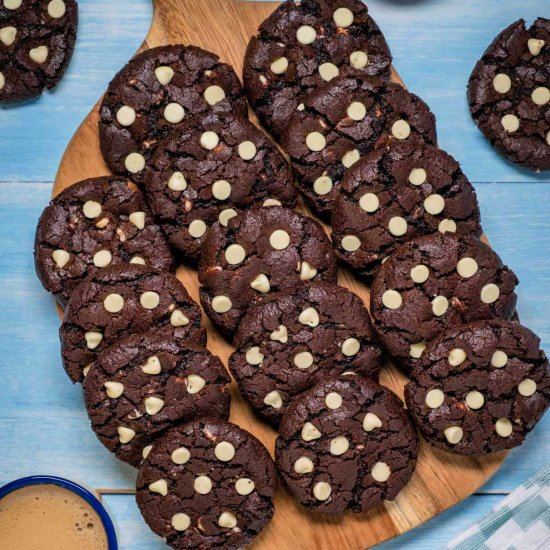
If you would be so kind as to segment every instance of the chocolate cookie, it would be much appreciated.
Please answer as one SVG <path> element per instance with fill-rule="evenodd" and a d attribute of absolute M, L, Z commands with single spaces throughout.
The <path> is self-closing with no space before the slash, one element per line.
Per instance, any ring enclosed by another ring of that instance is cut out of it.
<path fill-rule="evenodd" d="M 203 285 L 200 291 L 201 302 L 207 314 L 225 335 L 232 335 L 236 330 L 239 322 L 250 306 L 272 292 L 288 290 L 308 281 L 337 283 L 337 265 L 330 241 L 320 224 L 301 213 L 277 206 L 253 208 L 231 219 L 226 228 L 216 223 L 209 231 L 204 244 L 199 267 L 199 281 Z"/>
<path fill-rule="evenodd" d="M 261 122 L 276 136 L 280 136 L 286 128 L 290 117 L 303 101 L 308 93 L 336 77 L 342 68 L 353 67 L 365 75 L 382 77 L 389 80 L 392 57 L 385 39 L 378 26 L 369 15 L 367 6 L 359 0 L 304 0 L 300 2 L 289 0 L 278 7 L 260 27 L 257 35 L 251 39 L 246 52 L 244 66 L 244 82 L 247 95 Z"/>
<path fill-rule="evenodd" d="M 225 226 L 230 218 L 254 203 L 268 201 L 291 206 L 296 204 L 296 191 L 293 185 L 289 164 L 271 140 L 247 119 L 231 115 L 210 115 L 200 123 L 193 121 L 185 125 L 159 144 L 146 170 L 145 188 L 150 206 L 162 225 L 172 246 L 187 257 L 198 259 L 207 229 L 217 221 Z"/>
<path fill-rule="evenodd" d="M 297 177 L 298 186 L 313 209 L 321 215 L 329 215 L 333 207 L 333 201 L 340 183 L 345 174 L 359 159 L 377 148 L 386 146 L 396 141 L 417 144 L 425 143 L 436 144 L 435 117 L 421 99 L 395 83 L 384 82 L 374 78 L 363 77 L 356 72 L 350 71 L 313 93 L 305 100 L 303 109 L 295 112 L 283 136 L 283 147 L 290 154 Z"/>
<path fill-rule="evenodd" d="M 299 286 L 292 290 L 271 296 L 251 308 L 243 318 L 234 339 L 236 350 L 229 359 L 229 366 L 244 396 L 258 414 L 267 421 L 277 425 L 292 399 L 297 395 L 328 376 L 346 371 L 353 371 L 378 380 L 381 351 L 375 342 L 369 314 L 360 298 L 345 288 L 333 285 L 315 283 Z"/>
<path fill-rule="evenodd" d="M 108 266 L 124 263 L 146 264 L 160 270 L 173 270 L 175 265 L 163 232 L 153 219 L 142 193 L 131 182 L 119 177 L 100 177 L 82 181 L 71 186 L 55 197 L 45 209 L 38 223 L 34 250 L 36 271 L 44 287 L 55 295 L 64 306 L 72 292 L 88 275 Z"/>
<path fill-rule="evenodd" d="M 341 514 L 347 510 L 360 513 L 387 500 L 393 500 L 410 479 L 415 468 L 418 444 L 416 433 L 398 397 L 389 390 L 358 375 L 346 374 L 320 383 L 301 395 L 290 405 L 281 422 L 280 435 L 276 442 L 276 462 L 278 470 L 292 495 L 302 504 L 317 511 L 333 514 Z"/>
<path fill-rule="evenodd" d="M 431 145 L 406 143 L 397 143 L 385 148 L 378 149 L 363 158 L 346 173 L 335 197 L 332 216 L 333 240 L 337 256 L 352 268 L 367 276 L 371 276 L 383 259 L 389 255 L 401 244 L 419 236 L 433 232 L 481 235 L 479 208 L 475 191 L 455 160 L 445 152 Z"/>
<path fill-rule="evenodd" d="M 371 289 L 371 314 L 380 340 L 388 352 L 406 369 L 412 369 L 422 355 L 427 343 L 452 326 L 473 321 L 496 318 L 510 319 L 514 313 L 517 299 L 514 291 L 518 281 L 515 275 L 489 246 L 472 236 L 458 238 L 450 234 L 435 233 L 411 241 L 398 248 L 378 270 Z"/>
<path fill-rule="evenodd" d="M 265 447 L 251 434 L 233 424 L 211 419 L 206 419 L 173 428 L 154 444 L 147 458 L 141 465 L 137 481 L 137 503 L 146 522 L 155 533 L 164 538 L 169 547 L 179 550 L 205 550 L 213 548 L 228 550 L 236 550 L 251 542 L 268 524 L 274 513 L 272 500 L 277 484 L 277 478 L 275 466 Z"/>
<path fill-rule="evenodd" d="M 121 340 L 103 352 L 92 365 L 83 384 L 86 408 L 94 431 L 102 443 L 120 459 L 136 467 L 150 450 L 152 442 L 160 433 L 176 424 L 207 416 L 228 420 L 231 399 L 228 386 L 230 379 L 221 361 L 207 350 L 189 342 L 176 340 L 172 335 L 159 334 L 154 330 L 144 334 L 136 334 Z"/>
<path fill-rule="evenodd" d="M 121 174 L 131 178 L 138 184 L 142 184 L 144 179 L 144 168 L 158 142 L 172 130 L 179 127 L 184 120 L 205 115 L 210 112 L 223 113 L 233 113 L 243 116 L 247 115 L 246 101 L 238 77 L 229 65 L 221 63 L 216 55 L 193 46 L 176 45 L 153 48 L 135 56 L 113 79 L 101 104 L 99 128 L 101 149 L 107 165 L 116 174 Z"/>
<path fill-rule="evenodd" d="M 538 18 L 528 30 L 524 20 L 520 19 L 501 32 L 487 49 L 473 70 L 468 87 L 468 98 L 472 115 L 478 127 L 493 146 L 510 161 L 532 170 L 541 171 L 550 169 L 550 19 Z"/>
<path fill-rule="evenodd" d="M 0 0 L 0 103 L 10 103 L 29 99 L 40 95 L 44 90 L 53 88 L 63 76 L 71 58 L 75 44 L 78 16 L 78 7 L 75 0 Z"/>
<path fill-rule="evenodd" d="M 519 446 L 550 406 L 550 366 L 544 353 L 540 348 L 540 339 L 528 329 L 514 322 L 497 320 L 474 323 L 449 330 L 429 346 L 420 362 L 413 371 L 412 378 L 405 391 L 407 403 L 416 424 L 428 441 L 435 446 L 451 452 L 468 455 L 479 455 Z"/>
<path fill-rule="evenodd" d="M 201 310 L 190 297 L 182 283 L 172 274 L 158 271 L 146 266 L 129 264 L 109 267 L 92 274 L 74 291 L 66 307 L 64 321 L 60 329 L 63 364 L 72 382 L 82 381 L 91 365 L 103 351 L 123 337 L 154 329 L 158 335 L 164 334 L 171 335 L 178 339 L 187 339 L 199 344 L 206 343 L 206 333 L 201 324 Z"/>

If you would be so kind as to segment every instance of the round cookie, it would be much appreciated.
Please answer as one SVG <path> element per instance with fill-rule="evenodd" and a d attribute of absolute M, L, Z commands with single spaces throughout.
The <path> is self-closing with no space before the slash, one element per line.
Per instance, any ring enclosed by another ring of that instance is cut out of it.
<path fill-rule="evenodd" d="M 293 210 L 277 206 L 253 208 L 231 219 L 226 228 L 216 223 L 210 230 L 204 243 L 199 266 L 200 296 L 203 307 L 210 318 L 225 335 L 231 336 L 236 330 L 239 322 L 250 306 L 272 292 L 288 290 L 306 282 L 337 283 L 337 265 L 330 241 L 320 224 L 313 219 Z"/>
<path fill-rule="evenodd" d="M 435 118 L 425 103 L 417 96 L 395 83 L 384 82 L 375 78 L 363 77 L 355 71 L 350 71 L 309 95 L 304 102 L 304 109 L 294 113 L 283 136 L 282 145 L 292 158 L 298 186 L 313 209 L 321 215 L 329 215 L 333 208 L 333 202 L 339 185 L 347 171 L 361 158 L 377 148 L 386 146 L 396 141 L 417 144 L 425 143 L 436 144 Z"/>
<path fill-rule="evenodd" d="M 428 347 L 421 361 L 413 370 L 411 380 L 405 390 L 407 405 L 419 430 L 432 445 L 451 452 L 467 455 L 479 455 L 519 446 L 550 406 L 550 366 L 544 353 L 540 348 L 540 339 L 531 331 L 515 322 L 493 320 L 477 322 L 451 329 L 438 338 Z"/>
<path fill-rule="evenodd" d="M 134 263 L 145 264 L 160 270 L 172 271 L 176 267 L 163 232 L 155 222 L 142 194 L 131 182 L 119 177 L 99 177 L 78 182 L 57 195 L 43 211 L 37 227 L 34 250 L 36 271 L 44 287 L 55 295 L 64 306 L 72 292 L 88 275 L 108 266 L 124 263 Z"/>
<path fill-rule="evenodd" d="M 155 533 L 164 538 L 169 547 L 179 550 L 190 550 L 212 548 L 236 550 L 251 542 L 268 524 L 274 513 L 272 499 L 276 489 L 277 477 L 275 466 L 266 448 L 251 434 L 234 424 L 212 419 L 204 419 L 173 428 L 155 442 L 151 451 L 140 467 L 137 483 L 137 504 L 146 522 Z"/>
<path fill-rule="evenodd" d="M 401 244 L 419 236 L 435 232 L 481 235 L 479 208 L 475 191 L 458 164 L 450 155 L 434 146 L 425 144 L 395 143 L 389 147 L 377 149 L 363 158 L 348 171 L 341 182 L 333 204 L 332 221 L 332 236 L 337 256 L 352 268 L 367 276 L 371 276 L 384 258 L 388 256 Z"/>
<path fill-rule="evenodd" d="M 360 298 L 346 288 L 335 285 L 314 283 L 299 286 L 292 290 L 268 297 L 252 307 L 242 319 L 233 342 L 237 350 L 230 356 L 229 365 L 243 395 L 261 417 L 273 424 L 277 425 L 292 399 L 297 395 L 328 376 L 346 371 L 353 371 L 378 380 L 381 352 L 375 341 L 369 314 Z"/>
<path fill-rule="evenodd" d="M 413 368 L 422 356 L 427 343 L 449 328 L 462 323 L 495 318 L 510 319 L 514 313 L 517 299 L 514 288 L 518 283 L 516 276 L 490 247 L 472 236 L 458 238 L 451 234 L 434 233 L 411 241 L 398 248 L 379 269 L 372 285 L 370 310 L 379 339 L 390 355 L 406 370 Z"/>
<path fill-rule="evenodd" d="M 44 90 L 53 88 L 62 78 L 72 56 L 75 44 L 78 18 L 78 8 L 76 0 L 0 0 L 0 104 L 22 101 L 39 96 Z"/>
<path fill-rule="evenodd" d="M 197 260 L 208 228 L 218 220 L 223 226 L 242 209 L 246 209 L 255 202 L 276 201 L 287 206 L 294 206 L 296 202 L 296 193 L 289 164 L 271 140 L 247 119 L 232 115 L 212 115 L 204 119 L 200 124 L 193 120 L 160 143 L 146 170 L 145 188 L 150 206 L 164 229 L 172 246 L 189 258 Z"/>
<path fill-rule="evenodd" d="M 531 170 L 542 171 L 550 169 L 550 19 L 538 18 L 528 30 L 523 19 L 516 21 L 498 35 L 484 53 L 472 72 L 468 87 L 468 99 L 472 116 L 480 130 L 494 147 L 509 160 Z"/>
<path fill-rule="evenodd" d="M 288 1 L 283 3 L 260 26 L 257 36 L 252 37 L 246 52 L 244 66 L 244 84 L 247 95 L 260 120 L 274 135 L 279 136 L 283 133 L 291 116 L 303 101 L 307 94 L 334 78 L 346 67 L 354 67 L 363 74 L 389 79 L 392 57 L 385 39 L 378 26 L 369 15 L 367 6 L 359 0 L 305 0 L 301 2 Z"/>
<path fill-rule="evenodd" d="M 154 330 L 144 334 L 136 334 L 120 340 L 102 353 L 92 365 L 83 384 L 85 402 L 92 428 L 104 446 L 125 462 L 137 466 L 147 454 L 154 439 L 161 433 L 176 424 L 207 416 L 224 420 L 228 419 L 231 399 L 228 386 L 230 379 L 221 361 L 207 350 L 189 342 L 176 340 L 172 335 L 159 334 Z"/>
<path fill-rule="evenodd" d="M 301 504 L 316 511 L 340 515 L 347 510 L 360 513 L 387 500 L 393 500 L 410 479 L 416 466 L 418 443 L 416 433 L 398 397 L 389 390 L 359 375 L 347 374 L 320 383 L 298 397 L 289 407 L 280 425 L 280 435 L 276 442 L 276 465 L 281 476 L 290 492 Z"/>
<path fill-rule="evenodd" d="M 193 46 L 172 45 L 153 48 L 135 56 L 112 80 L 100 106 L 99 130 L 101 149 L 106 162 L 113 173 L 129 177 L 138 184 L 142 184 L 145 176 L 144 168 L 158 142 L 190 118 L 201 117 L 210 112 L 223 113 L 233 113 L 243 116 L 247 115 L 246 101 L 239 80 L 232 67 L 219 61 L 216 55 Z"/>
<path fill-rule="evenodd" d="M 90 366 L 103 351 L 123 337 L 155 329 L 156 333 L 170 335 L 180 340 L 190 340 L 198 344 L 206 344 L 206 333 L 201 324 L 201 311 L 182 284 L 173 274 L 158 271 L 146 266 L 125 264 L 106 268 L 89 276 L 73 293 L 67 305 L 60 333 L 63 363 L 65 369 L 73 382 L 82 382 Z"/>

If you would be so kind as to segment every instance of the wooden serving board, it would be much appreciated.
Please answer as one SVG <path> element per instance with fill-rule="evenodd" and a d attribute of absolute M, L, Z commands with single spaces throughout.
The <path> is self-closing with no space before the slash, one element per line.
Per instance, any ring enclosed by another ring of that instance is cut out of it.
<path fill-rule="evenodd" d="M 256 550 L 361 550 L 375 545 L 412 529 L 469 496 L 495 473 L 506 457 L 505 452 L 478 458 L 461 457 L 434 450 L 422 441 L 417 469 L 411 481 L 394 502 L 388 502 L 364 514 L 359 515 L 348 513 L 342 518 L 335 518 L 309 512 L 298 504 L 280 487 L 275 498 L 276 513 L 273 520 L 249 548 Z M 218 54 L 224 62 L 230 62 L 241 75 L 246 44 L 259 25 L 279 3 L 273 2 L 247 2 L 240 0 L 154 0 L 154 20 L 141 49 L 176 43 L 193 44 Z M 98 109 L 97 104 L 73 136 L 60 165 L 53 192 L 57 193 L 81 179 L 109 174 L 108 169 L 101 156 L 97 131 Z M 273 452 L 276 432 L 255 418 L 250 408 L 243 400 L 234 383 L 231 420 L 255 434 Z M 208 348 L 226 363 L 233 347 L 221 337 L 205 316 L 209 339 Z M 406 378 L 393 366 L 389 364 L 383 370 L 380 381 L 402 397 Z M 368 306 L 369 292 L 367 287 L 346 270 L 340 270 L 340 283 L 360 295 Z M 178 275 L 193 297 L 198 301 L 198 284 L 196 272 L 182 265 L 178 270 Z M 394 70 L 394 80 L 402 82 Z"/>

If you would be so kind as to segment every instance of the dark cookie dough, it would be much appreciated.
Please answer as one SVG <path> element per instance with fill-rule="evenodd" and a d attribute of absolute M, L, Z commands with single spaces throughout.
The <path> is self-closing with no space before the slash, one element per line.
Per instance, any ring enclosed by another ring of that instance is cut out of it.
<path fill-rule="evenodd" d="M 78 7 L 75 0 L 0 0 L 0 104 L 25 100 L 38 96 L 46 89 L 51 89 L 61 80 L 71 58 L 75 44 L 78 16 Z"/>
<path fill-rule="evenodd" d="M 398 143 L 386 148 L 377 149 L 362 159 L 346 173 L 336 194 L 332 216 L 333 240 L 337 256 L 352 268 L 367 276 L 371 276 L 383 259 L 389 255 L 401 244 L 419 236 L 436 232 L 481 235 L 479 208 L 475 191 L 455 160 L 447 153 L 431 145 L 416 145 L 408 143 Z"/>
<path fill-rule="evenodd" d="M 405 389 L 406 400 L 414 421 L 427 440 L 436 447 L 452 452 L 467 455 L 479 455 L 519 446 L 550 406 L 550 366 L 544 353 L 540 348 L 540 339 L 528 329 L 514 322 L 497 320 L 472 323 L 449 330 L 430 345 L 412 374 L 412 379 Z"/>
<path fill-rule="evenodd" d="M 172 246 L 187 257 L 198 259 L 207 229 L 216 222 L 227 225 L 228 218 L 255 203 L 271 199 L 287 206 L 294 206 L 296 202 L 296 191 L 293 184 L 289 164 L 271 140 L 247 119 L 231 115 L 210 115 L 199 124 L 193 120 L 160 143 L 146 170 L 145 185 L 149 204 L 163 227 Z"/>
<path fill-rule="evenodd" d="M 291 494 L 306 507 L 325 513 L 340 514 L 348 510 L 359 513 L 388 500 L 393 500 L 410 479 L 415 468 L 418 445 L 416 433 L 398 397 L 389 390 L 359 375 L 348 374 L 319 383 L 296 399 L 289 407 L 281 422 L 280 435 L 276 442 L 276 462 L 278 470 Z"/>
<path fill-rule="evenodd" d="M 168 334 L 182 340 L 190 340 L 197 344 L 205 344 L 207 335 L 201 324 L 201 310 L 190 297 L 182 283 L 172 274 L 158 271 L 146 266 L 126 264 L 105 268 L 89 276 L 73 293 L 66 307 L 64 321 L 60 329 L 63 364 L 72 382 L 82 381 L 89 365 L 94 362 L 100 353 L 123 337 L 155 329 L 157 335 Z"/>
<path fill-rule="evenodd" d="M 137 481 L 137 503 L 146 522 L 155 533 L 164 538 L 170 547 L 179 550 L 236 550 L 251 542 L 271 520 L 274 510 L 272 499 L 276 489 L 277 477 L 275 466 L 267 450 L 253 435 L 233 424 L 211 419 L 206 419 L 173 428 L 155 443 L 147 458 L 141 465 Z"/>
<path fill-rule="evenodd" d="M 243 318 L 234 339 L 234 344 L 237 350 L 230 358 L 229 366 L 239 385 L 242 394 L 262 418 L 277 425 L 292 399 L 297 395 L 328 376 L 346 371 L 353 371 L 378 380 L 381 352 L 375 341 L 369 314 L 360 298 L 346 288 L 334 285 L 314 283 L 297 287 L 290 291 L 271 296 L 251 308 Z"/>
<path fill-rule="evenodd" d="M 356 72 L 350 71 L 313 93 L 305 101 L 303 110 L 294 112 L 283 138 L 283 146 L 292 158 L 299 188 L 315 211 L 322 215 L 329 215 L 333 207 L 333 201 L 340 183 L 349 168 L 362 157 L 379 147 L 384 147 L 396 141 L 417 144 L 427 143 L 436 144 L 435 118 L 425 103 L 417 96 L 409 92 L 398 84 L 385 82 L 375 78 L 363 77 Z"/>
<path fill-rule="evenodd" d="M 45 209 L 38 223 L 35 241 L 35 263 L 36 271 L 44 287 L 55 295 L 62 305 L 66 304 L 72 292 L 88 275 L 108 266 L 124 263 L 137 263 L 149 265 L 157 269 L 171 271 L 175 265 L 163 232 L 155 222 L 142 194 L 131 182 L 119 177 L 100 177 L 82 181 L 71 186 L 55 197 Z"/>
<path fill-rule="evenodd" d="M 371 312 L 374 322 L 374 326 L 383 345 L 402 367 L 408 370 L 417 364 L 427 343 L 452 326 L 473 321 L 497 318 L 510 319 L 514 313 L 517 299 L 514 288 L 518 283 L 516 276 L 490 247 L 472 236 L 458 238 L 450 234 L 437 233 L 412 240 L 398 248 L 381 267 L 376 274 L 371 291 Z"/>
<path fill-rule="evenodd" d="M 139 184 L 143 183 L 145 173 L 143 169 L 158 142 L 188 119 L 203 116 L 209 112 L 232 113 L 243 116 L 247 115 L 246 101 L 239 80 L 232 67 L 222 63 L 216 55 L 193 46 L 172 45 L 153 48 L 137 55 L 117 74 L 110 84 L 100 108 L 99 132 L 102 153 L 109 168 L 115 173 L 129 177 Z"/>
<path fill-rule="evenodd" d="M 159 434 L 176 424 L 207 416 L 224 420 L 228 419 L 231 399 L 228 386 L 230 379 L 221 361 L 205 349 L 188 342 L 176 340 L 172 335 L 160 334 L 153 330 L 144 334 L 136 334 L 121 340 L 103 352 L 92 365 L 83 384 L 86 408 L 94 431 L 102 443 L 120 459 L 136 467 L 149 451 L 153 441 Z"/>
<path fill-rule="evenodd" d="M 271 292 L 289 290 L 307 281 L 337 283 L 337 265 L 330 241 L 319 222 L 301 213 L 277 206 L 253 208 L 231 219 L 227 227 L 216 224 L 210 230 L 204 243 L 199 268 L 199 281 L 203 285 L 200 291 L 201 302 L 207 314 L 222 332 L 228 336 L 233 335 L 241 318 L 251 306 Z"/>
<path fill-rule="evenodd" d="M 308 93 L 335 77 L 342 68 L 353 66 L 366 75 L 389 79 L 392 58 L 388 45 L 378 26 L 369 15 L 367 6 L 359 0 L 304 0 L 300 2 L 288 1 L 277 8 L 259 28 L 258 35 L 252 38 L 247 49 L 244 65 L 244 82 L 247 95 L 260 120 L 274 135 L 279 136 L 284 132 L 290 118 Z"/>
<path fill-rule="evenodd" d="M 468 97 L 471 113 L 478 127 L 493 146 L 510 161 L 532 170 L 541 171 L 550 169 L 550 19 L 538 18 L 528 30 L 523 19 L 517 21 L 501 32 L 487 49 L 473 70 L 468 87 Z"/>

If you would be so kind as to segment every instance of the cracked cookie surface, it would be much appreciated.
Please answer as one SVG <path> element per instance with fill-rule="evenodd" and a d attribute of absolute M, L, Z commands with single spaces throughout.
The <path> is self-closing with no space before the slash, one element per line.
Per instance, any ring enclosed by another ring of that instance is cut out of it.
<path fill-rule="evenodd" d="M 550 406 L 550 366 L 544 353 L 540 348 L 540 339 L 531 331 L 515 322 L 493 320 L 473 323 L 450 330 L 438 338 L 428 347 L 421 361 L 412 372 L 411 380 L 405 389 L 406 401 L 416 425 L 424 436 L 432 445 L 451 452 L 468 455 L 479 455 L 519 446 Z"/>
<path fill-rule="evenodd" d="M 401 244 L 419 236 L 437 232 L 479 236 L 481 232 L 479 208 L 475 191 L 455 159 L 445 152 L 431 145 L 398 143 L 374 151 L 359 161 L 344 176 L 334 201 L 331 224 L 333 229 L 332 236 L 337 256 L 352 268 L 367 276 L 372 276 L 384 258 L 388 256 Z"/>
<path fill-rule="evenodd" d="M 207 314 L 225 335 L 233 335 L 242 317 L 250 306 L 272 292 L 288 290 L 306 282 L 337 283 L 337 266 L 330 240 L 319 223 L 301 213 L 277 206 L 263 207 L 255 207 L 231 219 L 226 228 L 217 223 L 209 231 L 203 247 L 199 268 L 199 280 L 202 285 L 200 290 L 201 302 Z"/>
<path fill-rule="evenodd" d="M 277 476 L 275 466 L 267 450 L 254 436 L 234 424 L 210 419 L 206 419 L 173 428 L 155 442 L 151 451 L 140 467 L 137 483 L 137 503 L 146 522 L 155 533 L 164 538 L 170 547 L 179 550 L 207 550 L 211 549 L 236 550 L 251 542 L 264 528 L 272 518 L 274 511 L 272 500 L 277 484 Z"/>
<path fill-rule="evenodd" d="M 104 446 L 122 460 L 136 467 L 150 450 L 153 440 L 166 430 L 176 424 L 208 416 L 222 420 L 228 420 L 231 399 L 228 386 L 230 379 L 221 361 L 205 349 L 186 341 L 177 340 L 173 336 L 160 334 L 153 330 L 144 334 L 137 334 L 121 340 L 104 351 L 92 365 L 83 384 L 86 408 L 94 431 Z"/>
<path fill-rule="evenodd" d="M 194 260 L 198 259 L 208 228 L 216 221 L 226 226 L 229 219 L 255 203 L 276 201 L 286 206 L 295 206 L 297 194 L 293 182 L 289 164 L 271 140 L 247 119 L 231 115 L 210 115 L 200 122 L 194 121 L 187 124 L 160 143 L 146 169 L 145 188 L 150 206 L 166 233 L 170 243 L 177 251 Z"/>
<path fill-rule="evenodd" d="M 75 0 L 13 0 L 7 0 L 0 3 L 0 103 L 10 103 L 29 99 L 40 95 L 44 90 L 53 88 L 62 78 L 72 56 L 76 37 L 78 14 L 78 6 Z"/>
<path fill-rule="evenodd" d="M 175 265 L 164 234 L 153 218 L 142 193 L 128 180 L 118 177 L 101 177 L 84 180 L 74 184 L 55 197 L 45 209 L 38 223 L 35 241 L 35 263 L 36 271 L 44 287 L 55 295 L 61 304 L 66 304 L 72 292 L 88 275 L 109 266 L 125 263 L 135 263 L 148 265 L 160 270 L 173 271 Z"/>
<path fill-rule="evenodd" d="M 77 382 L 83 380 L 90 364 L 94 362 L 100 353 L 123 337 L 155 329 L 157 334 L 169 334 L 180 340 L 190 340 L 201 345 L 206 343 L 206 331 L 201 325 L 201 312 L 199 307 L 190 297 L 184 286 L 174 275 L 145 266 L 128 264 L 109 267 L 90 275 L 74 292 L 66 307 L 64 319 L 60 331 L 63 365 L 72 381 Z"/>
<path fill-rule="evenodd" d="M 158 142 L 189 119 L 203 116 L 211 112 L 220 113 L 233 113 L 247 117 L 247 106 L 239 79 L 231 66 L 221 63 L 216 55 L 193 46 L 174 45 L 157 47 L 136 55 L 112 80 L 100 106 L 99 130 L 101 149 L 106 162 L 113 173 L 129 177 L 138 184 L 142 184 L 145 176 L 144 168 Z"/>
<path fill-rule="evenodd" d="M 529 169 L 539 171 L 550 170 L 550 19 L 538 18 L 530 28 L 526 28 L 525 20 L 521 19 L 510 25 L 495 38 L 473 70 L 468 84 L 468 97 L 471 113 L 478 127 L 493 146 L 510 161 Z"/>
<path fill-rule="evenodd" d="M 345 371 L 356 372 L 377 380 L 380 366 L 381 349 L 376 345 L 369 314 L 360 298 L 346 288 L 334 285 L 314 283 L 268 297 L 250 309 L 242 320 L 233 342 L 237 350 L 230 358 L 229 365 L 243 395 L 261 417 L 273 424 L 277 425 L 291 401 L 302 392 L 328 376 L 337 375 Z"/>
<path fill-rule="evenodd" d="M 298 110 L 293 114 L 282 140 L 283 147 L 290 155 L 297 178 L 297 184 L 307 201 L 318 214 L 326 216 L 330 215 L 337 190 L 347 171 L 362 157 L 380 147 L 384 147 L 394 142 L 420 144 L 424 143 L 435 144 L 436 140 L 435 117 L 421 99 L 397 84 L 363 76 L 351 69 L 305 98 L 303 110 Z"/>
<path fill-rule="evenodd" d="M 358 375 L 349 374 L 321 382 L 303 394 L 290 405 L 281 422 L 280 435 L 276 442 L 276 462 L 279 472 L 289 490 L 304 506 L 325 513 L 340 514 L 348 510 L 359 513 L 388 500 L 393 500 L 410 479 L 415 468 L 418 446 L 416 433 L 398 397 L 386 388 Z"/>
<path fill-rule="evenodd" d="M 379 269 L 372 284 L 370 309 L 374 322 L 374 327 L 382 344 L 403 369 L 410 370 L 422 356 L 427 343 L 452 326 L 484 319 L 500 318 L 509 319 L 514 314 L 517 299 L 515 288 L 518 283 L 516 276 L 490 247 L 472 236 L 460 238 L 450 234 L 435 233 L 411 241 L 398 248 Z"/>
<path fill-rule="evenodd" d="M 280 136 L 286 128 L 289 119 L 308 93 L 331 80 L 345 67 L 354 67 L 363 74 L 389 79 L 392 58 L 388 45 L 378 26 L 369 15 L 367 6 L 359 0 L 304 0 L 300 2 L 288 1 L 277 8 L 261 25 L 257 35 L 252 38 L 246 52 L 244 66 L 244 82 L 247 95 L 261 122 L 276 136 Z"/>

